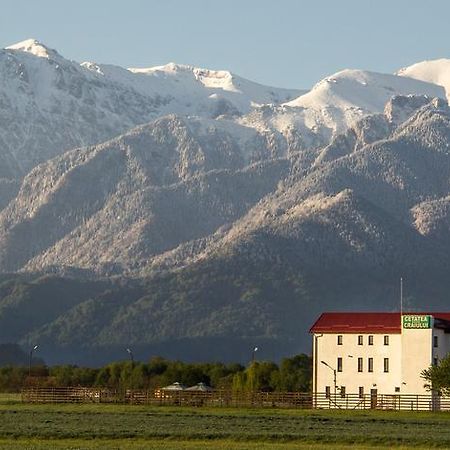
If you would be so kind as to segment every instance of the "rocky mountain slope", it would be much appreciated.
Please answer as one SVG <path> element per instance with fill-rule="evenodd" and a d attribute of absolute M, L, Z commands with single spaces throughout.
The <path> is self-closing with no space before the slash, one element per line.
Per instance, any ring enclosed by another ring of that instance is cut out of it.
<path fill-rule="evenodd" d="M 321 309 L 347 309 L 396 308 L 395 285 L 401 275 L 408 281 L 407 305 L 411 308 L 445 305 L 446 275 L 450 262 L 446 249 L 450 243 L 449 201 L 450 143 L 450 111 L 444 100 L 421 97 L 395 97 L 386 106 L 384 114 L 363 118 L 321 150 L 307 170 L 298 165 L 298 154 L 288 152 L 273 159 L 271 144 L 253 129 L 228 134 L 213 120 L 214 127 L 202 128 L 203 121 L 173 116 L 161 119 L 101 145 L 75 150 L 34 169 L 25 179 L 18 197 L 1 213 L 1 262 L 3 270 L 47 271 L 91 276 L 117 274 L 119 279 L 98 281 L 41 278 L 19 289 L 8 280 L 0 307 L 3 340 L 39 341 L 56 354 L 101 348 L 112 354 L 126 343 L 147 352 L 160 350 L 163 342 L 168 343 L 172 357 L 181 347 L 187 356 L 196 354 L 200 345 L 205 358 L 215 342 L 234 351 L 253 342 L 263 342 L 271 356 L 307 349 L 307 326 Z M 55 308 L 36 293 L 37 285 L 52 297 L 68 282 L 74 291 Z M 34 308 L 41 312 L 30 322 L 26 318 Z M 258 152 L 247 152 L 256 139 Z M 10 326 L 12 316 L 22 327 Z M 238 133 L 242 140 L 232 139 Z"/>
<path fill-rule="evenodd" d="M 363 119 L 351 130 L 354 137 L 349 143 L 348 132 L 341 139 L 340 153 L 325 160 L 320 153 L 317 161 L 306 173 L 296 171 L 294 165 L 289 176 L 274 192 L 264 198 L 229 228 L 220 230 L 209 238 L 208 244 L 195 246 L 199 251 L 195 258 L 201 260 L 219 252 L 226 252 L 243 242 L 265 236 L 287 242 L 287 251 L 296 253 L 300 266 L 308 265 L 319 269 L 325 266 L 345 265 L 372 268 L 383 267 L 388 260 L 398 266 L 408 267 L 419 253 L 422 264 L 437 265 L 448 264 L 440 243 L 427 238 L 431 231 L 439 229 L 449 239 L 450 223 L 446 221 L 449 190 L 450 154 L 450 110 L 443 101 L 433 101 L 414 111 L 406 121 L 396 126 L 385 116 L 374 116 L 372 135 L 379 133 L 380 139 L 367 143 L 361 142 L 361 129 L 367 128 L 367 120 Z M 185 248 L 181 248 L 155 260 L 157 264 L 179 261 L 176 252 L 185 253 Z M 399 103 L 405 106 L 405 99 L 393 99 L 387 110 L 392 111 L 392 103 Z M 409 103 L 418 104 L 418 98 L 410 98 Z M 329 147 L 335 143 L 322 150 L 329 155 Z M 403 111 L 412 111 L 406 106 Z M 189 263 L 194 260 L 191 253 Z"/>
<path fill-rule="evenodd" d="M 205 118 L 227 117 L 258 130 L 272 130 L 297 139 L 303 147 L 328 142 L 333 133 L 341 132 L 356 120 L 366 115 L 380 112 L 388 99 L 393 95 L 417 94 L 434 97 L 445 96 L 443 89 L 437 85 L 404 77 L 351 70 L 340 72 L 321 81 L 308 94 L 298 89 L 286 89 L 263 86 L 226 71 L 217 71 L 174 64 L 144 69 L 126 68 L 89 62 L 79 63 L 65 59 L 56 51 L 33 39 L 30 39 L 0 50 L 0 111 L 1 179 L 19 179 L 39 163 L 79 146 L 97 144 L 116 136 L 136 126 L 168 114 L 193 115 Z M 9 199 L 7 186 L 4 186 L 5 196 Z"/>
<path fill-rule="evenodd" d="M 442 87 L 403 76 L 392 75 L 358 70 L 344 70 L 321 80 L 307 93 L 279 106 L 275 105 L 260 108 L 242 118 L 241 122 L 257 128 L 265 128 L 276 130 L 286 136 L 295 136 L 298 148 L 302 150 L 321 147 L 327 144 L 338 135 L 342 133 L 359 120 L 369 115 L 382 113 L 386 103 L 394 96 L 424 95 L 430 98 L 436 97 L 445 98 L 445 91 Z"/>
<path fill-rule="evenodd" d="M 321 81 L 308 93 L 264 87 L 227 73 L 171 64 L 149 69 L 131 69 L 66 60 L 56 52 L 31 39 L 0 52 L 0 274 L 0 342 L 42 343 L 48 362 L 78 357 L 85 361 L 99 353 L 114 358 L 129 344 L 145 357 L 152 351 L 174 357 L 212 357 L 215 348 L 232 359 L 239 351 L 262 341 L 269 358 L 308 349 L 307 326 L 322 309 L 395 309 L 399 276 L 408 281 L 406 304 L 411 308 L 445 307 L 450 239 L 450 114 L 440 69 L 406 70 L 395 76 L 347 69 Z"/>
<path fill-rule="evenodd" d="M 447 174 L 450 169 L 448 107 L 443 100 L 430 100 L 425 97 L 396 97 L 388 103 L 385 114 L 364 118 L 317 153 L 308 168 L 286 140 L 279 140 L 278 145 L 265 135 L 232 122 L 211 120 L 207 127 L 204 119 L 190 119 L 173 116 L 160 119 L 101 145 L 75 150 L 39 166 L 26 176 L 17 196 L 0 214 L 0 268 L 4 271 L 24 270 L 41 271 L 56 267 L 74 268 L 104 275 L 114 273 L 140 274 L 164 259 L 163 254 L 178 249 L 191 261 L 198 256 L 186 252 L 193 242 L 206 241 L 192 248 L 213 253 L 220 242 L 234 242 L 246 234 L 273 227 L 292 231 L 304 223 L 320 231 L 320 225 L 308 222 L 343 205 L 352 205 L 339 221 L 344 233 L 349 239 L 356 231 L 345 230 L 346 215 L 361 207 L 368 213 L 372 207 L 388 215 L 379 220 L 380 226 L 386 225 L 391 219 L 415 233 L 412 212 L 449 195 Z M 393 241 L 383 246 L 381 237 L 390 233 L 377 231 L 374 217 L 360 220 L 373 225 L 374 236 L 362 234 L 358 239 L 363 247 L 372 239 L 373 247 L 380 255 L 393 250 Z M 306 245 L 306 232 L 296 230 L 295 245 Z M 350 220 L 353 227 L 358 221 L 359 211 Z M 342 258 L 342 253 L 337 246 L 330 258 L 333 253 Z M 332 234 L 336 222 L 325 235 Z M 319 254 L 313 260 L 322 261 Z"/>
<path fill-rule="evenodd" d="M 170 116 L 138 128 L 120 137 L 101 145 L 72 151 L 37 167 L 25 177 L 17 197 L 0 213 L 0 266 L 4 272 L 22 269 L 41 270 L 49 266 L 72 266 L 102 273 L 134 270 L 146 264 L 149 258 L 184 242 L 210 234 L 223 225 L 237 219 L 261 198 L 276 188 L 278 182 L 288 174 L 289 166 L 286 158 L 276 157 L 276 149 L 266 137 L 250 129 L 231 123 L 219 123 L 212 121 L 206 128 L 204 121 Z"/>

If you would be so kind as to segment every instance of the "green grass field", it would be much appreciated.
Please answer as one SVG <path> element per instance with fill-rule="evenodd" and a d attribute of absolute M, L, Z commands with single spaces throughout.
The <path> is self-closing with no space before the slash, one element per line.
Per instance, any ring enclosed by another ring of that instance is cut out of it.
<path fill-rule="evenodd" d="M 450 413 L 422 413 L 363 411 L 310 411 L 300 410 L 188 408 L 95 404 L 30 405 L 20 403 L 18 397 L 14 396 L 0 396 L 0 448 L 11 449 L 182 449 L 191 450 L 214 449 L 218 450 L 267 449 L 305 449 L 318 450 L 351 448 L 355 450 L 382 448 L 450 448 Z"/>

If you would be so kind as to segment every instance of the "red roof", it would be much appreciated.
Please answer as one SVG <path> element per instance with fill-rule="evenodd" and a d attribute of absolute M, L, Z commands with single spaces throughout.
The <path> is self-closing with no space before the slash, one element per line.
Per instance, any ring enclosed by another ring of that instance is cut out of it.
<path fill-rule="evenodd" d="M 320 316 L 310 329 L 310 333 L 385 333 L 390 334 L 401 333 L 401 327 L 400 312 L 325 312 Z M 448 322 L 450 327 L 450 312 L 441 313 L 435 312 L 404 312 L 403 315 L 431 315 L 436 319 L 440 319 L 440 321 Z"/>

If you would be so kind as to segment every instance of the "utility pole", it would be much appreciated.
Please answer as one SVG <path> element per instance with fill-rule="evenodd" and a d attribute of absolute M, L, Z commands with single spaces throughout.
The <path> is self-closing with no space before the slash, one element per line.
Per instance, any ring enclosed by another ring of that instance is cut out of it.
<path fill-rule="evenodd" d="M 403 279 L 404 278 L 400 277 L 400 317 L 402 321 L 403 309 Z"/>

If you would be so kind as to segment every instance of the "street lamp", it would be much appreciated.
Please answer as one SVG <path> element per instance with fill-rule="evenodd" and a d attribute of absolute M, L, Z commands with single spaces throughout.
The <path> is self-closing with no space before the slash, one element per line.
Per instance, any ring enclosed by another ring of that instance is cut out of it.
<path fill-rule="evenodd" d="M 133 370 L 134 366 L 134 358 L 132 350 L 130 348 L 126 348 L 126 350 L 130 357 L 132 368 Z"/>
<path fill-rule="evenodd" d="M 29 357 L 29 378 L 31 375 L 32 360 L 33 352 L 38 349 L 38 345 L 34 345 L 30 350 Z"/>
<path fill-rule="evenodd" d="M 256 352 L 258 351 L 258 347 L 254 347 L 252 353 L 252 364 L 254 363 L 255 359 Z"/>
<path fill-rule="evenodd" d="M 336 369 L 335 369 L 329 365 L 329 364 L 322 360 L 321 363 L 326 366 L 331 370 L 333 371 L 334 379 L 334 395 L 336 399 L 337 384 L 336 375 Z"/>

